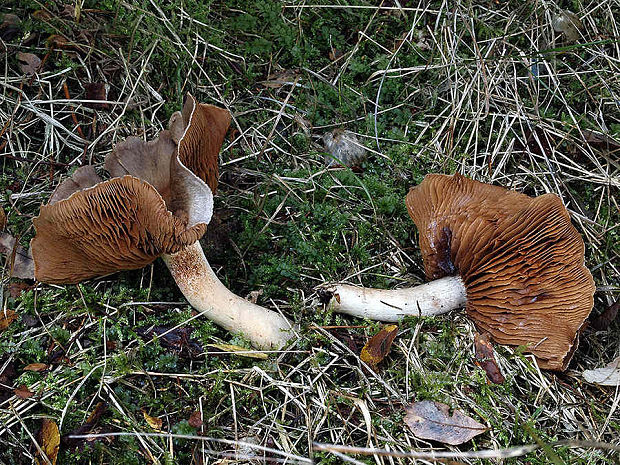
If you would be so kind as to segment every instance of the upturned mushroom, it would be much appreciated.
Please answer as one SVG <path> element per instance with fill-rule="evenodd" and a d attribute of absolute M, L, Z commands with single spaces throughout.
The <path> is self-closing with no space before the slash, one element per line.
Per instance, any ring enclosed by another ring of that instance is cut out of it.
<path fill-rule="evenodd" d="M 243 334 L 254 346 L 265 349 L 282 347 L 294 334 L 292 324 L 282 315 L 252 303 L 230 292 L 219 280 L 211 268 L 198 241 L 205 231 L 213 213 L 213 196 L 218 180 L 218 154 L 230 121 L 230 114 L 224 109 L 198 103 L 189 95 L 182 112 L 176 112 L 170 120 L 169 129 L 162 131 L 157 139 L 147 142 L 133 136 L 118 144 L 105 161 L 105 167 L 112 177 L 104 182 L 90 165 L 76 170 L 72 177 L 60 184 L 34 221 L 36 235 L 31 243 L 35 279 L 48 283 L 72 283 L 121 271 L 141 268 L 161 256 L 190 304 L 217 324 L 230 331 Z"/>
<path fill-rule="evenodd" d="M 534 354 L 541 369 L 565 370 L 578 343 L 578 333 L 593 306 L 594 281 L 584 262 L 584 244 L 559 197 L 551 193 L 533 198 L 523 194 L 475 181 L 456 173 L 452 176 L 428 175 L 419 186 L 411 189 L 406 198 L 408 210 L 419 231 L 419 240 L 427 278 L 434 281 L 412 288 L 389 290 L 368 289 L 341 284 L 331 288 L 334 311 L 385 321 L 396 321 L 406 315 L 424 316 L 441 314 L 464 306 L 468 315 L 480 331 L 489 333 L 495 341 L 502 344 L 526 346 L 528 352 Z"/>

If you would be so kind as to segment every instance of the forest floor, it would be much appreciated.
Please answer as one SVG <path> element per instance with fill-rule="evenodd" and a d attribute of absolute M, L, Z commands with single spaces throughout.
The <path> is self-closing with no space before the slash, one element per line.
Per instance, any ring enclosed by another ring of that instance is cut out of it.
<path fill-rule="evenodd" d="M 533 196 L 551 192 L 560 195 L 585 243 L 585 261 L 597 285 L 592 321 L 620 300 L 620 1 L 439 1 L 325 2 L 137 0 L 63 1 L 7 0 L 0 7 L 0 157 L 0 194 L 8 230 L 25 248 L 34 234 L 32 220 L 58 184 L 80 166 L 92 163 L 99 168 L 114 145 L 130 135 L 153 139 L 190 92 L 200 101 L 228 108 L 234 118 L 220 155 L 220 180 L 213 219 L 201 244 L 216 273 L 232 291 L 282 313 L 300 325 L 299 336 L 283 351 L 234 353 L 217 344 L 249 347 L 242 337 L 229 334 L 192 311 L 160 259 L 145 268 L 73 285 L 47 285 L 12 278 L 6 262 L 1 286 L 4 313 L 0 321 L 0 464 L 30 464 L 55 441 L 42 420 L 52 420 L 60 429 L 59 464 L 218 463 L 439 463 L 618 464 L 620 453 L 584 442 L 620 446 L 620 389 L 586 383 L 582 371 L 606 365 L 620 354 L 620 317 L 605 326 L 588 326 L 566 372 L 541 371 L 531 356 L 514 347 L 495 345 L 495 355 L 506 382 L 494 385 L 475 362 L 473 325 L 462 310 L 432 318 L 408 318 L 400 322 L 390 353 L 374 370 L 360 361 L 360 350 L 383 324 L 332 313 L 317 290 L 322 283 L 341 282 L 389 289 L 425 282 L 416 229 L 405 208 L 404 196 L 429 173 L 461 174 Z M 403 421 L 406 405 L 423 400 L 442 402 L 482 423 L 489 429 L 466 444 L 454 446 L 417 438 Z M 349 130 L 366 150 L 352 168 L 332 166 L 323 139 Z M 427 453 L 419 459 L 338 450 L 337 445 Z M 505 448 L 535 444 L 507 459 Z M 103 436 L 86 440 L 67 436 L 92 432 Z M 470 451 L 490 450 L 490 459 L 478 459 Z M 464 452 L 453 458 L 432 457 L 430 453 Z"/>

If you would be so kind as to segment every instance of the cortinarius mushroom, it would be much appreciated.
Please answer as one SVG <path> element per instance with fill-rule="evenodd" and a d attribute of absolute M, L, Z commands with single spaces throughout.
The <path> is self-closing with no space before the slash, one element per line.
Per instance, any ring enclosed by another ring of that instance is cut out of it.
<path fill-rule="evenodd" d="M 339 285 L 333 289 L 333 303 L 335 311 L 386 321 L 395 321 L 406 315 L 437 315 L 465 305 L 468 315 L 481 331 L 489 332 L 494 340 L 503 344 L 526 346 L 528 352 L 534 354 L 541 368 L 559 370 L 565 369 L 578 343 L 578 332 L 592 309 L 595 286 L 591 274 L 584 265 L 584 244 L 560 199 L 552 193 L 534 198 L 496 186 L 489 185 L 457 175 L 428 175 L 420 185 L 410 190 L 405 203 L 418 229 L 426 276 L 435 281 L 413 288 L 388 291 Z"/>
<path fill-rule="evenodd" d="M 193 307 L 227 330 L 242 333 L 258 348 L 279 348 L 293 335 L 291 322 L 279 314 L 249 302 L 233 294 L 219 281 L 207 262 L 198 240 L 204 233 L 213 211 L 213 193 L 217 186 L 218 154 L 231 119 L 227 111 L 210 105 L 198 104 L 190 95 L 182 111 L 175 113 L 170 120 L 170 129 L 161 132 L 157 140 L 146 142 L 133 136 L 118 144 L 113 152 L 106 158 L 105 167 L 113 178 L 103 182 L 92 166 L 82 167 L 56 189 L 47 205 L 41 207 L 40 215 L 34 221 L 36 235 L 31 244 L 36 280 L 49 283 L 73 283 L 123 270 L 138 269 L 162 256 L 180 289 Z"/>

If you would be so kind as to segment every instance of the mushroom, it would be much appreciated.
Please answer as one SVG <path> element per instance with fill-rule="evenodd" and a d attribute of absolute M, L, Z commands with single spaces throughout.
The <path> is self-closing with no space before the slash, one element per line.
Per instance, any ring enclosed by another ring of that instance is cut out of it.
<path fill-rule="evenodd" d="M 408 210 L 419 231 L 419 239 L 427 278 L 434 281 L 413 288 L 393 290 L 365 289 L 342 284 L 331 288 L 334 311 L 385 321 L 396 321 L 406 315 L 437 315 L 464 306 L 468 315 L 480 331 L 489 333 L 495 341 L 502 344 L 526 346 L 526 351 L 533 354 L 541 368 L 564 371 L 578 343 L 578 333 L 593 306 L 594 281 L 584 262 L 584 244 L 559 197 L 553 194 L 546 194 L 535 198 L 499 187 L 475 181 L 458 174 L 451 176 L 431 174 L 420 185 L 411 189 L 406 198 Z"/>
<path fill-rule="evenodd" d="M 143 267 L 161 256 L 190 305 L 227 330 L 243 334 L 255 347 L 264 348 L 281 348 L 293 334 L 291 323 L 278 313 L 254 304 L 230 292 L 219 280 L 211 268 L 198 241 L 205 232 L 213 211 L 213 193 L 217 188 L 218 154 L 230 122 L 230 113 L 212 105 L 198 104 L 190 95 L 182 111 L 172 115 L 168 130 L 162 131 L 156 140 L 145 142 L 133 136 L 118 144 L 106 158 L 105 167 L 113 178 L 103 182 L 92 166 L 79 167 L 71 178 L 60 184 L 34 221 L 36 235 L 31 243 L 35 279 L 49 283 L 75 283 L 91 278 Z"/>

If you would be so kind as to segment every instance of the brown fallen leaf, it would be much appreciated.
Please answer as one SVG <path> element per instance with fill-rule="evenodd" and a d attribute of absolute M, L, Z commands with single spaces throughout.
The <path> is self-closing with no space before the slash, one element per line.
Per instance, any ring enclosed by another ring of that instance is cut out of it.
<path fill-rule="evenodd" d="M 54 49 L 68 49 L 73 48 L 69 44 L 68 39 L 63 36 L 59 34 L 51 34 L 47 39 L 47 44 L 49 48 Z"/>
<path fill-rule="evenodd" d="M 451 445 L 458 445 L 468 441 L 474 437 L 485 432 L 488 428 L 457 410 L 450 414 L 450 407 L 442 403 L 431 401 L 422 401 L 413 403 L 406 408 L 407 413 L 404 420 L 415 436 L 422 439 L 432 440 Z"/>
<path fill-rule="evenodd" d="M 156 336 L 159 340 L 160 344 L 165 348 L 170 349 L 180 356 L 192 359 L 200 358 L 204 351 L 202 345 L 198 340 L 191 338 L 191 334 L 195 328 L 187 326 L 173 329 L 165 326 L 157 326 L 146 328 L 139 328 L 137 331 L 140 336 L 149 340 Z"/>
<path fill-rule="evenodd" d="M 25 385 L 20 385 L 19 387 L 14 390 L 14 394 L 18 397 L 22 399 L 26 399 L 31 397 L 35 394 Z"/>
<path fill-rule="evenodd" d="M 620 310 L 620 298 L 615 303 L 609 306 L 599 315 L 590 321 L 590 325 L 595 329 L 599 331 L 608 329 L 611 324 L 616 318 Z"/>
<path fill-rule="evenodd" d="M 583 372 L 583 376 L 586 381 L 590 383 L 594 383 L 605 386 L 620 386 L 620 356 L 604 367 L 591 370 L 586 370 Z"/>
<path fill-rule="evenodd" d="M 83 84 L 86 92 L 85 100 L 107 101 L 107 92 L 106 88 L 105 83 L 95 82 Z M 109 105 L 106 103 L 85 103 L 85 106 L 96 109 L 103 109 L 108 108 Z"/>
<path fill-rule="evenodd" d="M 193 412 L 190 416 L 188 421 L 189 425 L 195 428 L 200 428 L 203 424 L 202 417 L 200 411 L 199 412 L 198 410 Z"/>
<path fill-rule="evenodd" d="M 11 235 L 7 233 L 0 233 L 0 254 L 4 255 L 7 260 L 7 268 L 11 270 L 11 276 L 22 279 L 29 279 L 34 280 L 34 263 L 29 253 L 18 244 L 16 239 Z"/>
<path fill-rule="evenodd" d="M 41 59 L 32 53 L 18 52 L 16 56 L 19 63 L 19 67 L 22 73 L 29 75 L 34 75 L 38 70 L 41 64 Z"/>
<path fill-rule="evenodd" d="M 4 209 L 0 208 L 0 229 L 4 229 L 6 225 L 7 220 L 6 215 L 4 211 Z"/>
<path fill-rule="evenodd" d="M 60 443 L 60 437 L 58 427 L 54 421 L 49 419 L 43 419 L 41 428 L 38 435 L 38 441 L 41 448 L 47 459 L 47 460 L 39 454 L 36 461 L 38 465 L 42 465 L 51 462 L 52 465 L 56 464 Z"/>
<path fill-rule="evenodd" d="M 583 137 L 585 142 L 597 149 L 602 151 L 611 152 L 616 152 L 620 150 L 620 142 L 605 134 L 595 132 L 591 130 L 582 130 Z"/>
<path fill-rule="evenodd" d="M 161 431 L 163 423 L 162 419 L 148 415 L 145 410 L 146 409 L 142 409 L 142 412 L 145 419 L 149 426 L 156 431 Z"/>
<path fill-rule="evenodd" d="M 360 359 L 372 367 L 376 367 L 387 355 L 389 352 L 394 339 L 398 332 L 398 325 L 385 325 L 380 331 L 371 338 L 362 349 L 360 355 Z"/>
<path fill-rule="evenodd" d="M 493 346 L 492 346 L 489 333 L 480 334 L 476 333 L 474 338 L 475 354 L 475 364 L 480 367 L 486 372 L 488 380 L 496 384 L 502 384 L 505 380 L 505 379 L 498 366 L 495 359 Z"/>
<path fill-rule="evenodd" d="M 23 368 L 24 371 L 28 371 L 39 372 L 47 370 L 50 366 L 44 363 L 32 363 L 30 364 L 29 364 Z"/>
<path fill-rule="evenodd" d="M 31 290 L 36 286 L 30 285 L 24 282 L 10 282 L 7 287 L 9 294 L 12 298 L 17 298 L 25 291 Z"/>
<path fill-rule="evenodd" d="M 95 426 L 96 426 L 100 418 L 107 409 L 109 405 L 105 402 L 98 402 L 94 409 L 86 420 L 84 424 L 76 428 L 67 435 L 62 437 L 62 444 L 72 448 L 83 448 L 86 440 L 82 438 L 71 438 L 67 436 L 74 436 L 90 434 Z"/>
<path fill-rule="evenodd" d="M 7 42 L 11 40 L 18 35 L 20 30 L 19 28 L 20 20 L 18 16 L 13 14 L 6 14 L 3 16 L 3 20 L 0 26 L 0 39 Z"/>
<path fill-rule="evenodd" d="M 0 311 L 0 331 L 6 330 L 12 322 L 16 320 L 18 317 L 17 313 L 14 311 L 9 309 L 5 309 L 2 311 Z"/>

